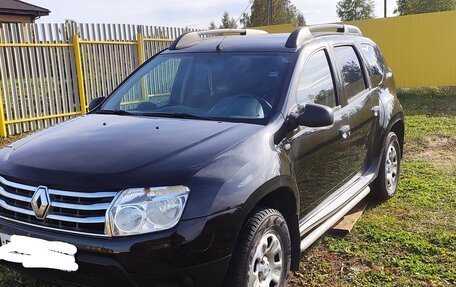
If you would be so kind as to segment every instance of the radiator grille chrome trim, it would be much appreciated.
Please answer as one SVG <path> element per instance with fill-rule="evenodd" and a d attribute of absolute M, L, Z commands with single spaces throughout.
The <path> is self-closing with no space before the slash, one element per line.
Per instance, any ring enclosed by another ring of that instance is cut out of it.
<path fill-rule="evenodd" d="M 88 235 L 88 236 L 104 238 L 108 237 L 108 235 L 104 234 L 89 233 L 70 230 L 63 230 L 59 228 L 44 226 L 22 221 L 3 216 L 0 216 L 0 220 L 1 219 L 19 224 L 21 224 L 33 227 L 40 228 L 44 229 L 58 232 L 62 232 L 70 234 L 81 235 Z"/>
<path fill-rule="evenodd" d="M 81 218 L 73 217 L 58 215 L 53 215 L 51 214 L 46 217 L 47 219 L 65 221 L 69 222 L 84 223 L 104 223 L 105 221 L 105 217 L 93 217 Z M 21 208 L 9 205 L 4 201 L 0 199 L 0 207 L 4 208 L 11 211 L 20 213 L 32 216 L 35 216 L 34 212 L 31 210 Z"/>
<path fill-rule="evenodd" d="M 51 195 L 55 195 L 71 197 L 91 198 L 98 198 L 111 197 L 115 197 L 117 194 L 117 192 L 103 192 L 85 193 L 69 191 L 65 191 L 52 189 L 49 189 L 49 194 Z"/>
<path fill-rule="evenodd" d="M 41 228 L 76 234 L 104 237 L 110 236 L 106 232 L 106 213 L 114 199 L 118 195 L 118 191 L 95 192 L 91 193 L 87 192 L 78 192 L 50 189 L 48 191 L 51 198 L 50 211 L 44 220 L 37 219 L 31 205 L 32 197 L 38 186 L 31 186 L 10 181 L 0 176 L 0 218 Z"/>
<path fill-rule="evenodd" d="M 0 196 L 3 196 L 8 198 L 25 202 L 31 202 L 31 197 L 22 196 L 7 192 L 4 188 L 0 186 Z"/>
<path fill-rule="evenodd" d="M 59 202 L 54 202 L 56 201 L 52 202 L 51 201 L 51 206 L 62 208 L 78 210 L 106 210 L 109 208 L 110 204 L 108 203 L 103 203 L 86 205 L 78 204 L 71 204 Z"/>

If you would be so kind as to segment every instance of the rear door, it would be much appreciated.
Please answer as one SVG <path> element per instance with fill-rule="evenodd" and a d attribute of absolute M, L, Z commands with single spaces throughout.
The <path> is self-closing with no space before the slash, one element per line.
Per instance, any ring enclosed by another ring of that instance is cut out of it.
<path fill-rule="evenodd" d="M 357 46 L 353 44 L 339 45 L 334 47 L 335 60 L 337 64 L 337 68 L 341 76 L 342 88 L 347 104 L 347 108 L 350 118 L 349 124 L 350 130 L 348 139 L 351 147 L 350 158 L 351 165 L 348 167 L 353 175 L 357 174 L 361 175 L 365 173 L 370 161 L 369 147 L 374 139 L 373 132 L 378 121 L 379 101 L 378 89 L 372 86 L 365 61 Z"/>
<path fill-rule="evenodd" d="M 350 145 L 346 138 L 341 135 L 340 131 L 349 126 L 349 113 L 341 107 L 335 83 L 334 67 L 330 60 L 327 47 L 322 47 L 309 54 L 301 70 L 298 87 L 295 93 L 297 105 L 291 113 L 301 109 L 308 103 L 316 103 L 328 106 L 334 110 L 335 122 L 332 126 L 320 128 L 298 127 L 287 134 L 287 140 L 290 146 L 289 154 L 294 166 L 294 171 L 300 192 L 300 201 L 302 216 L 316 206 L 330 194 L 347 181 L 350 175 Z"/>

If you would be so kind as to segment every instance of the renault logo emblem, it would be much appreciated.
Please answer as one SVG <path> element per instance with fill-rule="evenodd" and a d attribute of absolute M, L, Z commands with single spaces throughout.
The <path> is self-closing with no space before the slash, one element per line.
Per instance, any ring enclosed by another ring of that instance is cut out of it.
<path fill-rule="evenodd" d="M 50 205 L 50 199 L 49 195 L 48 188 L 44 186 L 39 186 L 35 192 L 32 198 L 31 202 L 32 208 L 34 212 L 36 217 L 39 219 L 44 219 L 46 216 L 48 212 Z"/>

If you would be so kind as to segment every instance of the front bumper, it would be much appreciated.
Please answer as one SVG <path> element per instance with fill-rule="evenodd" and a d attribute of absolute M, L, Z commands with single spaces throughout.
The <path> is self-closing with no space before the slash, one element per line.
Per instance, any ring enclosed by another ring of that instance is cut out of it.
<path fill-rule="evenodd" d="M 152 234 L 114 238 L 98 238 L 80 235 L 72 235 L 61 232 L 57 232 L 0 219 L 0 233 L 21 235 L 53 241 L 61 241 L 75 245 L 78 249 L 76 256 L 76 262 L 79 266 L 78 271 L 72 272 L 44 269 L 27 269 L 18 264 L 2 261 L 0 263 L 11 268 L 43 278 L 78 286 L 153 286 L 157 287 L 168 286 L 209 286 L 213 287 L 221 285 L 224 280 L 236 239 L 246 215 L 241 208 L 227 211 L 208 217 L 181 221 L 176 228 L 170 230 Z"/>

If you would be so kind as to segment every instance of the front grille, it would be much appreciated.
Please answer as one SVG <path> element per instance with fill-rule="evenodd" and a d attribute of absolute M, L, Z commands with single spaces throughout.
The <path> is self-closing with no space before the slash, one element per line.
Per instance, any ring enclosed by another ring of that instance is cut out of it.
<path fill-rule="evenodd" d="M 78 192 L 48 189 L 50 200 L 50 206 L 49 211 L 45 219 L 37 219 L 31 205 L 31 200 L 33 195 L 39 186 L 31 186 L 12 182 L 0 176 L 0 216 L 10 219 L 47 228 L 58 229 L 64 231 L 95 235 L 105 235 L 105 214 L 113 199 L 118 193 L 114 191 L 88 193 L 90 192 Z"/>

